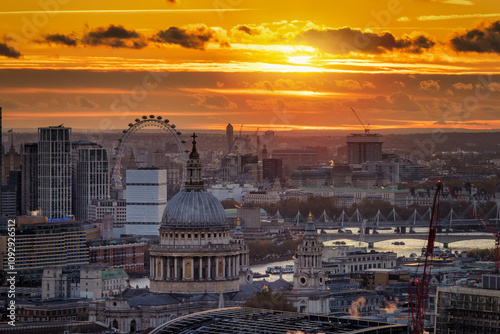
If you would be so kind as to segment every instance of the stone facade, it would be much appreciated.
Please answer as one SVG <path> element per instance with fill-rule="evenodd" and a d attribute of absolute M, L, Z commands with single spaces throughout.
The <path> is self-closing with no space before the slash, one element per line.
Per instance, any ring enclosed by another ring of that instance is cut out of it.
<path fill-rule="evenodd" d="M 295 270 L 293 278 L 293 290 L 286 293 L 286 297 L 291 300 L 299 312 L 320 315 L 326 315 L 329 311 L 329 294 L 326 284 L 326 276 L 322 268 L 322 259 L 323 245 L 318 239 L 317 231 L 312 222 L 312 216 L 310 213 L 308 220 L 302 243 L 298 248 L 296 255 L 295 266 Z"/>

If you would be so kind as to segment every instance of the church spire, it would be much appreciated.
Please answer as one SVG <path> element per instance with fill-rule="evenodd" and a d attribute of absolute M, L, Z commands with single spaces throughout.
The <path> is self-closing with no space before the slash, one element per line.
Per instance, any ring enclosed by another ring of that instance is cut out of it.
<path fill-rule="evenodd" d="M 185 190 L 198 190 L 198 191 L 203 189 L 203 182 L 201 176 L 201 165 L 199 159 L 200 158 L 196 148 L 196 139 L 197 135 L 194 133 L 191 137 L 193 138 L 192 144 L 192 148 L 187 165 L 187 179 L 185 185 Z"/>

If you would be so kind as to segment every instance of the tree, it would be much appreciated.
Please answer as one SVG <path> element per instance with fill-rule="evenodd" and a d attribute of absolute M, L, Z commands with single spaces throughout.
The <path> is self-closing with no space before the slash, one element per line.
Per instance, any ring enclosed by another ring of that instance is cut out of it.
<path fill-rule="evenodd" d="M 256 308 L 284 311 L 293 312 L 297 312 L 297 308 L 284 296 L 282 292 L 274 292 L 270 287 L 264 286 L 263 289 L 255 294 L 243 304 L 243 307 Z"/>
<path fill-rule="evenodd" d="M 221 201 L 221 203 L 225 210 L 226 209 L 230 209 L 237 208 L 241 206 L 241 203 L 238 202 L 232 199 L 225 199 Z"/>

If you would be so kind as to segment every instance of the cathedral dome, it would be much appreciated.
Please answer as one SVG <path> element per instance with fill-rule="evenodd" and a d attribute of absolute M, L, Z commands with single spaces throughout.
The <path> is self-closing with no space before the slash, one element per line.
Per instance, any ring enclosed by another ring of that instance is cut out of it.
<path fill-rule="evenodd" d="M 175 230 L 197 230 L 201 229 L 208 230 L 227 230 L 228 226 L 226 222 L 226 217 L 224 209 L 219 200 L 213 195 L 204 190 L 203 182 L 201 176 L 201 170 L 200 157 L 196 147 L 196 135 L 193 133 L 193 147 L 186 167 L 187 171 L 187 179 L 185 185 L 185 189 L 174 196 L 168 203 L 163 214 L 161 226 L 166 229 Z"/>
<path fill-rule="evenodd" d="M 183 190 L 174 196 L 167 205 L 163 214 L 161 226 L 168 229 L 175 230 L 184 230 L 213 229 L 217 230 L 228 229 L 225 212 L 223 207 L 217 198 L 213 195 L 203 190 Z"/>

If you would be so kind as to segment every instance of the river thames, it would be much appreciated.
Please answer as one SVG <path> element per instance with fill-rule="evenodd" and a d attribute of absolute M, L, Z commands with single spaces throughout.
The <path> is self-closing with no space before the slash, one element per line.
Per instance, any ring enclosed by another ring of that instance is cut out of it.
<path fill-rule="evenodd" d="M 395 240 L 380 241 L 376 243 L 374 248 L 369 248 L 381 252 L 396 252 L 398 257 L 404 256 L 408 257 L 412 254 L 420 255 L 423 247 L 426 247 L 427 240 L 412 239 L 410 234 L 400 234 L 399 242 L 404 242 L 404 245 L 394 245 Z M 448 249 L 453 252 L 461 252 L 479 248 L 484 249 L 494 248 L 495 241 L 491 239 L 467 240 L 455 242 L 450 244 Z M 293 265 L 293 260 L 287 260 L 251 266 L 252 272 L 264 274 L 268 267 Z M 369 247 L 366 242 L 353 241 L 348 239 L 338 239 L 335 241 L 329 241 L 324 243 L 325 247 L 338 246 L 335 242 L 345 242 L 346 246 L 365 247 Z M 129 281 L 132 287 L 138 286 L 142 288 L 149 285 L 149 278 L 133 278 Z M 280 275 L 270 275 L 269 277 L 253 279 L 260 280 L 264 279 L 268 281 L 274 281 L 279 279 Z M 289 281 L 293 281 L 293 274 L 282 274 L 283 279 Z M 381 230 L 379 234 L 394 234 L 394 230 Z M 417 228 L 415 232 L 424 232 L 429 229 L 423 228 Z M 358 228 L 347 229 L 353 233 L 357 233 Z M 436 242 L 435 246 L 443 247 L 442 243 Z M 337 231 L 331 230 L 327 230 L 324 232 L 332 233 Z"/>

